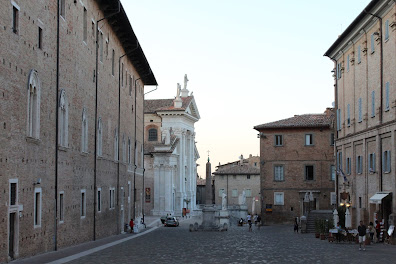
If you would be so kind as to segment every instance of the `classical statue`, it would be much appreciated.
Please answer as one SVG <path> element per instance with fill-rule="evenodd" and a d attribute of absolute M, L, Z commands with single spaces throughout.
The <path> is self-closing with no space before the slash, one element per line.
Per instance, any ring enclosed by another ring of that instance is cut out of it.
<path fill-rule="evenodd" d="M 181 90 L 181 86 L 180 83 L 177 83 L 177 92 L 176 97 L 178 98 L 180 95 Z"/>
<path fill-rule="evenodd" d="M 189 81 L 187 77 L 187 74 L 185 74 L 184 79 L 184 89 L 187 89 L 187 82 Z"/>
<path fill-rule="evenodd" d="M 227 196 L 225 192 L 223 190 L 222 197 L 222 210 L 227 210 Z"/>

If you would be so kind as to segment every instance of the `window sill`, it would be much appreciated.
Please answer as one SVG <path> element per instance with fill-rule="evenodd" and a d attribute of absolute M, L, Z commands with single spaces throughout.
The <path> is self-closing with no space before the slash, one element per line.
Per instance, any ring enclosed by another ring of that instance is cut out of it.
<path fill-rule="evenodd" d="M 284 206 L 284 204 L 274 204 L 274 206 Z"/>
<path fill-rule="evenodd" d="M 382 173 L 389 174 L 392 172 L 390 171 L 385 171 Z"/>
<path fill-rule="evenodd" d="M 390 111 L 390 108 L 387 108 L 383 111 L 388 112 Z"/>
<path fill-rule="evenodd" d="M 68 148 L 68 147 L 58 145 L 58 150 L 62 151 L 67 152 Z"/>
<path fill-rule="evenodd" d="M 272 180 L 275 182 L 285 182 L 285 180 Z"/>
<path fill-rule="evenodd" d="M 307 147 L 312 147 L 316 145 L 313 144 L 309 144 L 311 145 L 303 145 Z"/>
<path fill-rule="evenodd" d="M 26 138 L 26 142 L 31 143 L 38 145 L 39 145 L 41 141 L 40 139 L 27 136 Z"/>
<path fill-rule="evenodd" d="M 84 152 L 84 151 L 80 153 L 82 157 L 83 156 L 88 156 L 89 153 L 88 152 Z"/>
<path fill-rule="evenodd" d="M 273 145 L 276 147 L 283 147 L 285 145 Z"/>

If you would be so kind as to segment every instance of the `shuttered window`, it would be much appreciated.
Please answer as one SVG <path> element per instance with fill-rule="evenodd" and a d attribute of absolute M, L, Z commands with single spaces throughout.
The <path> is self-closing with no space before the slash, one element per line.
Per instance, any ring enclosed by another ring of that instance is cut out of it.
<path fill-rule="evenodd" d="M 375 91 L 372 91 L 371 98 L 371 109 L 372 107 L 371 112 L 371 117 L 375 117 Z"/>
<path fill-rule="evenodd" d="M 385 40 L 388 40 L 389 38 L 389 20 L 386 20 L 385 25 Z"/>

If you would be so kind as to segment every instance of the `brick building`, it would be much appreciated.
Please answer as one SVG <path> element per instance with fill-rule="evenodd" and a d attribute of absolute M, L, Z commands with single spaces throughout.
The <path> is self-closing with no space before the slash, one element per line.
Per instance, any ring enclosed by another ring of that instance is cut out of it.
<path fill-rule="evenodd" d="M 260 157 L 251 155 L 245 160 L 241 154 L 239 161 L 232 162 L 225 164 L 216 166 L 217 170 L 213 173 L 214 177 L 215 195 L 215 204 L 221 207 L 222 201 L 222 193 L 225 192 L 227 196 L 227 205 L 230 206 L 239 205 L 239 198 L 245 191 L 247 209 L 249 213 L 254 214 L 256 213 L 261 214 L 260 193 L 260 170 L 259 161 Z"/>
<path fill-rule="evenodd" d="M 333 150 L 333 123 L 334 117 L 332 109 L 327 108 L 324 114 L 313 114 L 299 115 L 286 119 L 260 125 L 253 127 L 259 132 L 260 142 L 260 163 L 262 215 L 265 223 L 292 222 L 294 218 L 305 215 L 312 210 L 327 210 L 333 208 L 331 198 L 334 194 L 334 188 L 335 172 Z"/>
<path fill-rule="evenodd" d="M 199 157 L 195 142 L 195 132 L 194 125 L 200 118 L 197 106 L 194 98 L 187 89 L 187 76 L 185 76 L 184 88 L 177 92 L 175 99 L 165 99 L 145 100 L 145 170 L 145 187 L 147 192 L 150 193 L 150 199 L 146 199 L 145 208 L 145 212 L 155 215 L 164 215 L 169 214 L 180 216 L 188 210 L 192 214 L 196 208 L 197 176 L 197 167 L 196 162 Z"/>
<path fill-rule="evenodd" d="M 389 225 L 387 219 L 392 219 L 391 224 L 395 224 L 391 214 L 396 211 L 395 159 L 392 153 L 396 153 L 395 148 L 396 134 L 396 94 L 394 90 L 396 83 L 396 6 L 394 1 L 380 0 L 372 0 L 324 54 L 335 62 L 335 105 L 337 113 L 337 122 L 335 147 L 337 160 L 337 167 L 345 173 L 346 179 L 341 174 L 336 179 L 338 203 L 351 203 L 352 226 L 357 226 L 360 220 L 367 222 L 384 219 L 385 226 Z"/>
<path fill-rule="evenodd" d="M 139 194 L 143 192 L 142 182 L 143 166 L 143 101 L 144 85 L 157 85 L 156 80 L 122 6 L 116 0 L 44 1 L 30 1 L 12 0 L 3 2 L 0 8 L 1 37 L 0 42 L 0 175 L 2 179 L 0 183 L 0 262 L 45 252 L 124 232 L 124 223 L 142 213 L 142 201 Z"/>

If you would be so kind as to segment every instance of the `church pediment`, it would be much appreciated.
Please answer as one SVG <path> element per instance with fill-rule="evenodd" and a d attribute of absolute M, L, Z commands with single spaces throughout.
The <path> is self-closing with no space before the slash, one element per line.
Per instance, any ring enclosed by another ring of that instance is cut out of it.
<path fill-rule="evenodd" d="M 186 113 L 197 119 L 200 119 L 200 117 L 198 109 L 194 98 L 191 99 L 193 100 L 191 100 L 189 105 L 187 107 L 185 111 Z"/>

